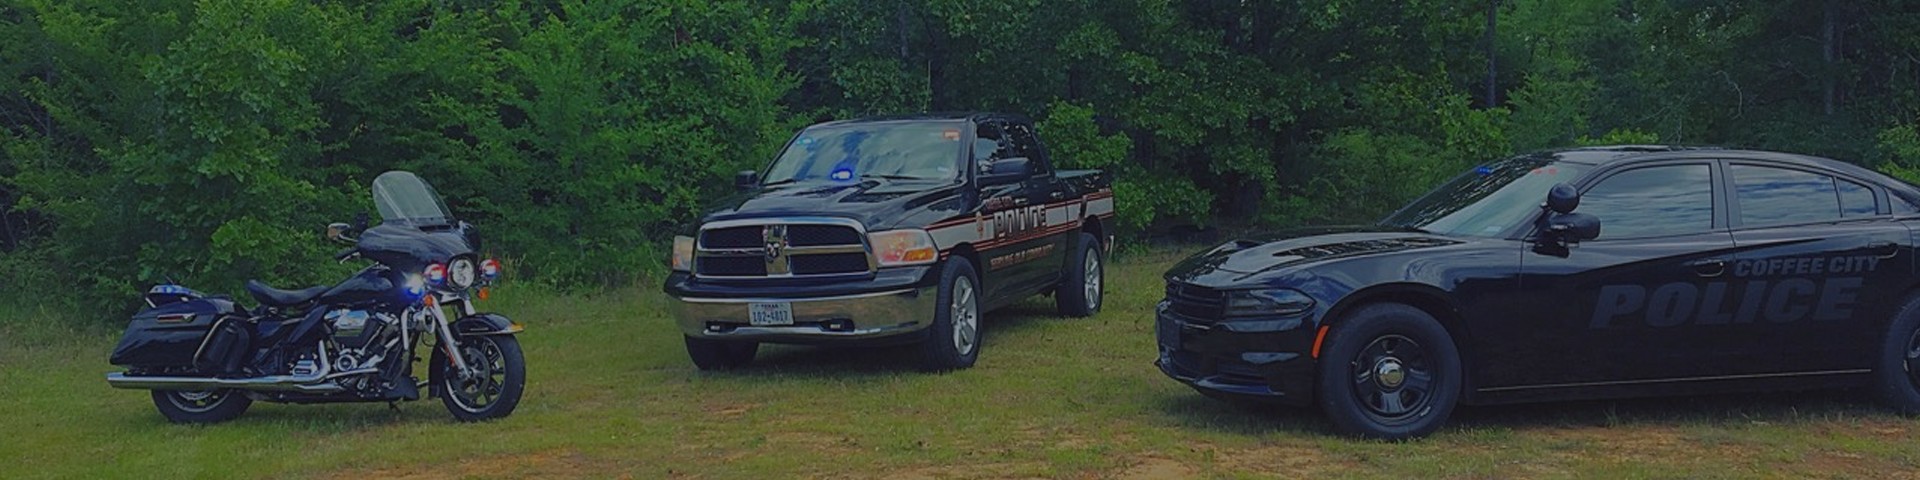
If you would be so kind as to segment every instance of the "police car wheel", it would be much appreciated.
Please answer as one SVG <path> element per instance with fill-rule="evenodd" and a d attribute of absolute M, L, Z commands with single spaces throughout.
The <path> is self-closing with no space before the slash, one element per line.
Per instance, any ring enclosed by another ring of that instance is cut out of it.
<path fill-rule="evenodd" d="M 1060 315 L 1070 317 L 1087 317 L 1098 313 L 1104 296 L 1104 261 L 1097 238 L 1091 234 L 1080 233 L 1075 242 L 1060 284 L 1056 289 L 1055 300 L 1057 310 Z"/>
<path fill-rule="evenodd" d="M 981 333 L 981 292 L 974 268 L 966 258 L 957 255 L 951 257 L 944 265 L 936 298 L 933 324 L 928 329 L 928 335 L 921 345 L 921 369 L 928 371 L 945 371 L 963 369 L 973 366 L 979 356 Z"/>
<path fill-rule="evenodd" d="M 1461 367 L 1457 349 L 1447 332 L 1431 315 L 1407 305 L 1386 303 L 1363 306 L 1335 323 L 1324 340 L 1327 348 L 1319 358 L 1318 404 L 1341 434 L 1376 439 L 1396 440 L 1426 436 L 1442 426 L 1457 403 L 1461 386 Z"/>
<path fill-rule="evenodd" d="M 698 369 L 705 371 L 728 370 L 744 367 L 751 362 L 757 353 L 758 342 L 743 342 L 721 341 L 685 337 L 685 345 L 690 358 Z"/>
<path fill-rule="evenodd" d="M 1884 340 L 1880 363 L 1875 373 L 1877 388 L 1883 401 L 1896 410 L 1906 415 L 1920 415 L 1920 294 L 1909 297 L 1903 306 L 1895 315 Z"/>

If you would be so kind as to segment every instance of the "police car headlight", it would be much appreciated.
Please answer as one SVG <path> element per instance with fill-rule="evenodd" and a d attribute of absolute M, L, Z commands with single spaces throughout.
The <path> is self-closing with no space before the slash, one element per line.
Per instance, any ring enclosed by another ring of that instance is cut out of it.
<path fill-rule="evenodd" d="M 919 229 L 903 229 L 869 233 L 869 241 L 880 267 L 886 267 L 930 264 L 938 261 L 938 251 L 931 236 L 927 231 Z"/>
<path fill-rule="evenodd" d="M 1229 292 L 1225 313 L 1230 317 L 1237 317 L 1291 315 L 1305 312 L 1313 307 L 1315 301 L 1305 293 L 1292 289 L 1278 288 Z"/>

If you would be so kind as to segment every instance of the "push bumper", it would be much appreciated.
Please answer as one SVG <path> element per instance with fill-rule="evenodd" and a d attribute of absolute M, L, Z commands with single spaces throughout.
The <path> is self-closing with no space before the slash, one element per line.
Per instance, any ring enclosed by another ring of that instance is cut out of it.
<path fill-rule="evenodd" d="M 821 290 L 819 284 L 810 288 L 775 288 L 707 292 L 669 288 L 668 295 L 673 298 L 672 313 L 681 332 L 691 338 L 802 344 L 880 344 L 910 342 L 919 339 L 932 323 L 936 308 L 937 287 L 912 282 L 907 284 L 881 285 L 866 283 L 844 286 L 852 292 Z M 793 324 L 752 326 L 750 310 L 752 304 L 790 304 Z"/>
<path fill-rule="evenodd" d="M 1169 311 L 1165 301 L 1156 310 L 1156 336 L 1159 354 L 1154 364 L 1166 375 L 1197 390 L 1260 402 L 1304 406 L 1312 404 L 1315 363 L 1309 354 L 1311 329 L 1294 322 L 1290 328 L 1266 329 L 1286 322 L 1253 322 L 1251 328 L 1239 325 L 1228 327 L 1223 323 L 1184 318 Z"/>

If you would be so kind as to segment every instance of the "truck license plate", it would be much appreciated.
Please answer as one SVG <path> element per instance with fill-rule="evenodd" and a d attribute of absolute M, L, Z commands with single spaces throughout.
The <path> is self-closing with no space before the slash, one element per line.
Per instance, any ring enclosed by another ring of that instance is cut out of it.
<path fill-rule="evenodd" d="M 754 326 L 779 326 L 794 325 L 791 303 L 787 302 L 779 302 L 775 303 L 749 303 L 750 323 Z"/>

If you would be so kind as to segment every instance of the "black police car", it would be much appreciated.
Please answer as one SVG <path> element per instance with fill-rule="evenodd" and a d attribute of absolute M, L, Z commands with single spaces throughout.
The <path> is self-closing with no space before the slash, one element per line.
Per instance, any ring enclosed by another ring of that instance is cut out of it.
<path fill-rule="evenodd" d="M 1920 188 L 1847 163 L 1793 154 L 1695 148 L 1621 146 L 1532 153 L 1475 167 L 1372 226 L 1297 230 L 1266 239 L 1233 241 L 1187 259 L 1166 274 L 1167 292 L 1157 311 L 1158 365 L 1166 374 L 1211 397 L 1319 406 L 1342 433 L 1381 438 L 1409 438 L 1434 432 L 1456 405 L 1719 392 L 1869 386 L 1903 413 L 1920 410 L 1920 301 L 1914 246 L 1920 223 Z"/>

